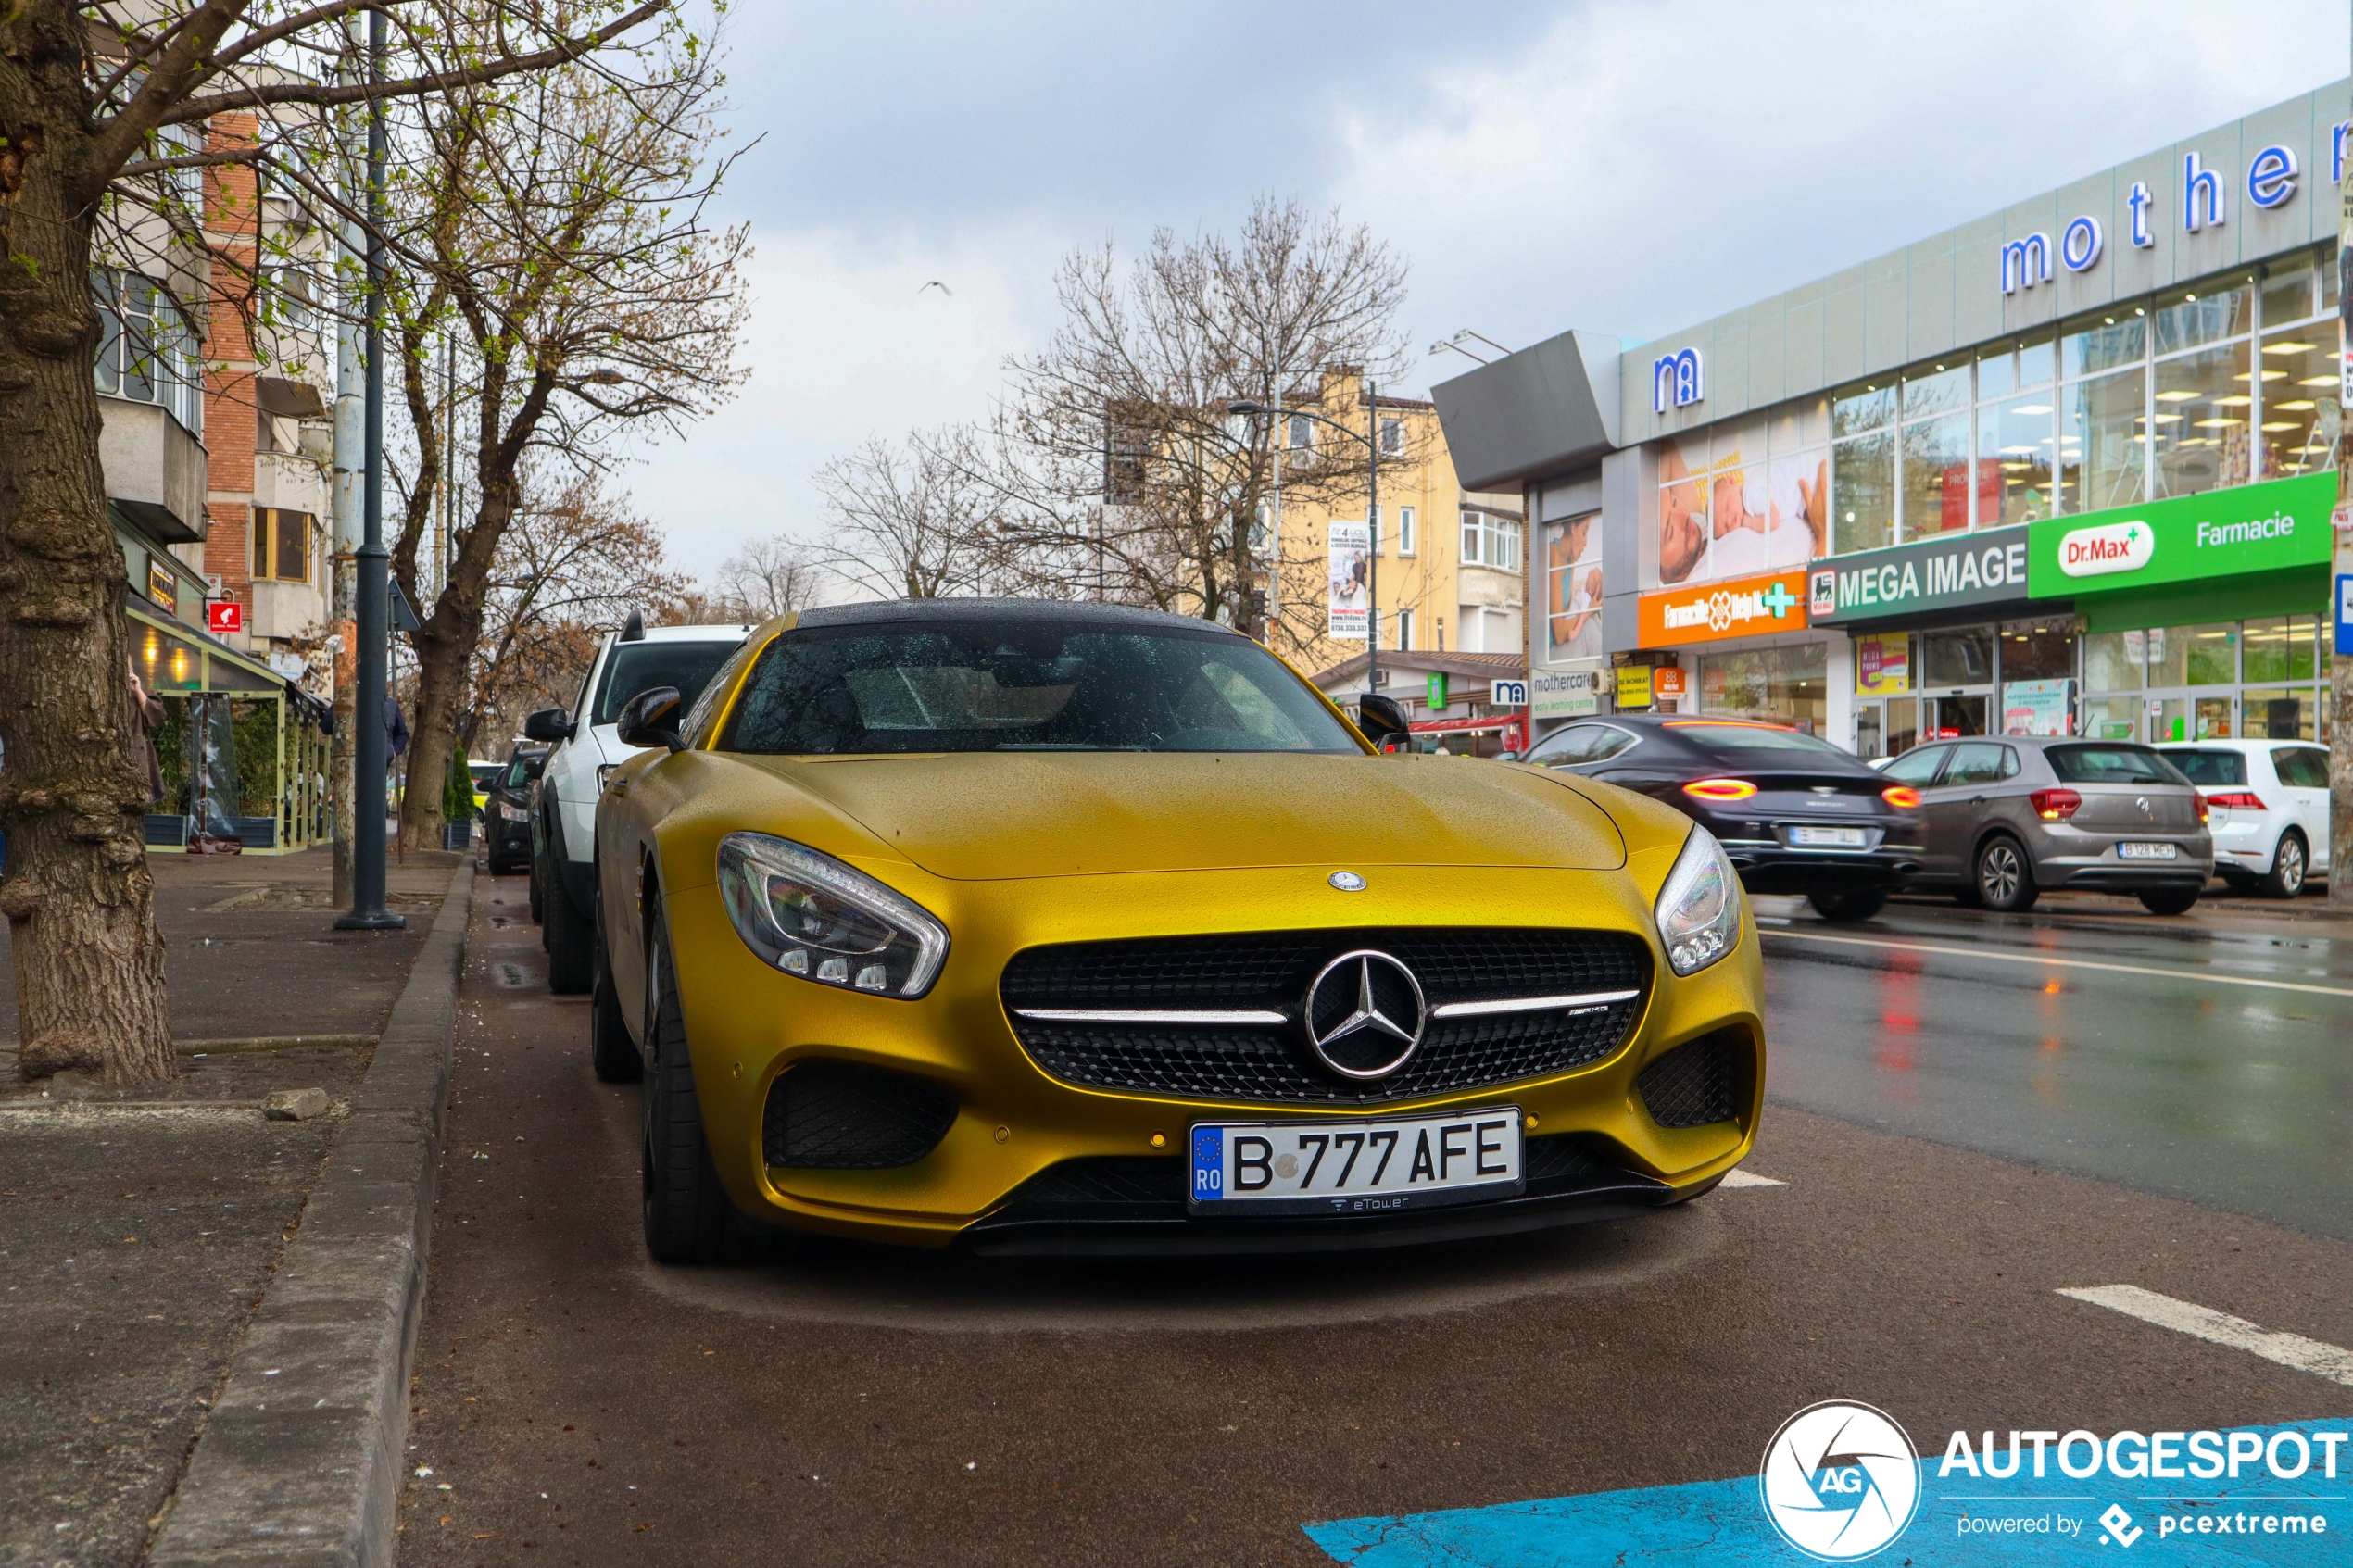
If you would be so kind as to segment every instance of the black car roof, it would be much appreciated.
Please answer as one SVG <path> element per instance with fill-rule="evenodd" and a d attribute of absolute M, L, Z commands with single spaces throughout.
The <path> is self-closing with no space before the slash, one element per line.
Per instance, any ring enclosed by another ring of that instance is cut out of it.
<path fill-rule="evenodd" d="M 1151 630 L 1243 636 L 1239 633 L 1212 621 L 1156 610 L 1088 602 L 1016 598 L 901 598 L 827 606 L 802 611 L 796 629 L 824 629 L 869 624 L 965 624 L 986 621 L 1017 621 L 1090 624 L 1139 632 Z"/>
<path fill-rule="evenodd" d="M 1619 714 L 1579 721 L 1615 724 L 1641 734 L 1646 742 L 1662 742 L 1711 758 L 1717 751 L 1746 749 L 1691 734 L 1693 729 L 1730 729 L 1753 728 L 1794 732 L 1794 726 L 1764 723 L 1728 716 L 1700 715 Z M 1821 752 L 1794 752 L 1784 754 L 1791 758 L 1790 767 L 1835 768 L 1843 762 L 1855 771 L 1874 771 L 1859 759 L 1825 743 L 1828 749 Z"/>

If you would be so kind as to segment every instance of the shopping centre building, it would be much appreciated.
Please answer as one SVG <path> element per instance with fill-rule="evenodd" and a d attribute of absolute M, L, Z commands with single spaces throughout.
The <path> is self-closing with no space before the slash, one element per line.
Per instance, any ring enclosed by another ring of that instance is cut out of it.
<path fill-rule="evenodd" d="M 1522 490 L 1529 521 L 1529 686 L 1537 728 L 1616 704 L 1792 721 L 1872 757 L 1933 734 L 2075 733 L 2154 739 L 2269 735 L 2324 739 L 2326 619 L 2338 451 L 2346 435 L 2335 375 L 2338 186 L 2353 151 L 2352 82 L 2282 104 L 1816 282 L 1640 346 L 1574 330 L 1438 386 L 1434 394 L 1462 483 L 1480 491 Z"/>

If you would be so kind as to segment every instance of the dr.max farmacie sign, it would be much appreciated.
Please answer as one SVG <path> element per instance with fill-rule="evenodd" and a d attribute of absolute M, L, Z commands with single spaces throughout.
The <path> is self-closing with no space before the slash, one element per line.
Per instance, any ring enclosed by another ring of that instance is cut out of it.
<path fill-rule="evenodd" d="M 2325 566 L 2333 558 L 2330 512 L 2335 498 L 2336 475 L 2325 472 L 2100 512 L 2044 520 L 2031 524 L 2030 589 L 2035 598 L 2076 597 L 2116 590 L 2205 581 L 2290 568 Z"/>

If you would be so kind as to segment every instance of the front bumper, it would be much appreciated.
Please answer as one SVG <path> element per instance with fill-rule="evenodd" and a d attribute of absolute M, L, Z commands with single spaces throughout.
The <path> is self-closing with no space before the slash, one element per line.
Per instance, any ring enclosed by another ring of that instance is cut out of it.
<path fill-rule="evenodd" d="M 889 880 L 941 917 L 954 935 L 949 960 L 930 995 L 913 1002 L 837 990 L 770 970 L 734 934 L 714 886 L 665 889 L 664 906 L 702 1112 L 721 1180 L 743 1212 L 764 1223 L 914 1246 L 964 1245 L 988 1251 L 1221 1252 L 1358 1248 L 1514 1231 L 1642 1211 L 1694 1196 L 1715 1185 L 1751 1148 L 1762 1098 L 1764 1062 L 1760 964 L 1753 922 L 1727 959 L 1685 980 L 1666 966 L 1636 883 L 1654 886 L 1665 872 L 1365 868 L 1374 886 L 1361 894 L 1335 894 L 1320 868 L 1059 878 L 997 884 L 931 880 L 898 862 Z M 1234 930 L 1379 929 L 1403 926 L 1570 926 L 1635 932 L 1654 949 L 1652 988 L 1622 1047 L 1603 1060 L 1559 1074 L 1368 1106 L 1249 1102 L 1077 1087 L 1042 1072 L 1016 1040 L 998 994 L 998 978 L 1014 952 L 1038 944 Z M 1331 1119 L 1508 1104 L 1526 1112 L 1530 1150 L 1573 1134 L 1579 1153 L 1516 1198 L 1351 1221 L 1191 1220 L 1184 1214 L 1180 1154 L 1190 1122 L 1215 1119 Z M 769 1164 L 763 1135 L 771 1088 L 794 1066 L 825 1059 L 907 1073 L 953 1097 L 953 1119 L 929 1153 L 887 1169 L 815 1169 Z M 1743 1063 L 1735 1116 L 1702 1126 L 1661 1126 L 1635 1083 L 1642 1069 L 1674 1047 L 1721 1029 L 1739 1042 Z M 1126 1167 L 1119 1203 L 1071 1202 L 1069 1178 L 1103 1160 Z"/>

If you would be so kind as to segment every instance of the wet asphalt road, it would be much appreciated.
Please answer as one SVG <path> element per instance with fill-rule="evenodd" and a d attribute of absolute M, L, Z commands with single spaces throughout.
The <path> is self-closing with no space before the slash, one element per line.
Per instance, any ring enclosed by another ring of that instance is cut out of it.
<path fill-rule="evenodd" d="M 1668 1213 L 1544 1236 L 1304 1264 L 1043 1265 L 824 1247 L 756 1267 L 685 1272 L 648 1265 L 635 1235 L 635 1090 L 597 1085 L 586 1069 L 582 1003 L 547 997 L 521 880 L 499 879 L 478 900 L 418 1379 L 401 1521 L 404 1563 L 1319 1563 L 1302 1524 L 1751 1474 L 1766 1439 L 1790 1412 L 1825 1397 L 1871 1400 L 1931 1438 L 1957 1427 L 2190 1428 L 2305 1419 L 2346 1411 L 2345 1386 L 2055 1295 L 2063 1287 L 2129 1283 L 2335 1345 L 2353 1345 L 2353 1248 L 2346 1237 L 2346 1120 L 2353 1093 L 2353 933 L 2252 909 L 2167 922 L 2070 903 L 2019 921 L 1911 903 L 1863 927 L 1823 927 L 1801 909 L 1770 902 L 1771 1107 L 1749 1170 L 1787 1185 L 1719 1191 Z M 2215 983 L 2223 975 L 2325 988 L 2293 992 Z"/>

